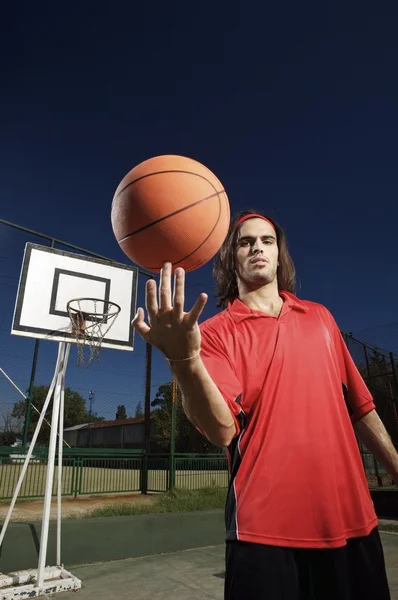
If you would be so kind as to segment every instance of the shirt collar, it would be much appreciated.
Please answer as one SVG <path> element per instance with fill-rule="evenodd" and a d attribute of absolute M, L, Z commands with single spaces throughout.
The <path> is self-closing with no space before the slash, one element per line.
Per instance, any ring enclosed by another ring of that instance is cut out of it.
<path fill-rule="evenodd" d="M 234 321 L 239 322 L 247 318 L 260 317 L 269 317 L 270 315 L 261 311 L 248 308 L 238 297 L 232 302 L 229 303 L 227 309 Z M 279 294 L 283 298 L 284 302 L 281 313 L 281 316 L 292 309 L 302 312 L 306 312 L 310 309 L 293 294 L 280 289 Z"/>

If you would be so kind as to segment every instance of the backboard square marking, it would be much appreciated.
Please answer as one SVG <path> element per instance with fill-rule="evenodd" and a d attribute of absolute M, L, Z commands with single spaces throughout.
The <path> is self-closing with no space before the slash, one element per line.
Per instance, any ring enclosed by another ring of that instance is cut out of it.
<path fill-rule="evenodd" d="M 51 295 L 49 314 L 68 317 L 68 313 L 66 307 L 68 301 L 72 299 L 66 296 L 68 284 L 70 285 L 71 281 L 67 282 L 64 278 L 80 278 L 89 282 L 103 284 L 98 287 L 99 294 L 94 293 L 95 287 L 91 286 L 87 292 L 84 288 L 82 281 L 82 286 L 79 291 L 80 297 L 87 297 L 89 291 L 89 295 L 103 299 L 104 303 L 110 301 L 110 279 L 91 275 L 84 273 L 57 268 L 55 268 L 53 285 Z"/>

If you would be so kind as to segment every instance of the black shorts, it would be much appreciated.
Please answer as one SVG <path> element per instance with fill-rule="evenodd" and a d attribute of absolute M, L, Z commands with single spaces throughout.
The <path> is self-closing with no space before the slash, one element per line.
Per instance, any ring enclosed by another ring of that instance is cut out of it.
<path fill-rule="evenodd" d="M 300 549 L 270 546 L 243 542 L 227 542 L 226 555 L 225 600 L 391 600 L 386 574 L 383 550 L 378 530 L 376 527 L 369 536 L 350 539 L 345 547 L 334 549 Z"/>

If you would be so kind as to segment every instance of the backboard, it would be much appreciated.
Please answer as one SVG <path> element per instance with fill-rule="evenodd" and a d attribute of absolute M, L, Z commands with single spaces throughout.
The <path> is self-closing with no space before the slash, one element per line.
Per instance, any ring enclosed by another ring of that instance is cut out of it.
<path fill-rule="evenodd" d="M 134 331 L 130 324 L 136 311 L 138 268 L 72 253 L 27 242 L 25 249 L 12 325 L 12 334 L 61 342 L 76 342 L 67 308 L 68 301 L 74 298 L 97 298 L 102 305 L 108 301 L 116 303 L 122 308 L 110 331 L 106 333 L 102 343 L 102 347 L 129 351 L 133 351 Z"/>

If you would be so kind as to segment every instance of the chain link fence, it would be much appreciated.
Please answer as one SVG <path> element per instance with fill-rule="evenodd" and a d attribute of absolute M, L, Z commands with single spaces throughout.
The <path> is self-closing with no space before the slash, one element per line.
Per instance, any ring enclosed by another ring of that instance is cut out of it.
<path fill-rule="evenodd" d="M 135 336 L 135 347 L 132 353 L 102 348 L 99 363 L 93 363 L 86 369 L 78 366 L 77 348 L 72 344 L 65 384 L 65 451 L 64 460 L 65 494 L 104 493 L 111 491 L 164 491 L 175 486 L 192 489 L 209 485 L 227 485 L 227 465 L 225 455 L 210 443 L 192 426 L 183 413 L 178 390 L 172 380 L 171 372 L 161 353 L 143 342 L 139 336 Z M 0 220 L 0 284 L 2 292 L 2 311 L 0 319 L 0 476 L 0 497 L 8 498 L 22 467 L 23 458 L 32 436 L 54 372 L 58 343 L 10 335 L 22 261 L 26 243 L 30 242 L 100 258 L 105 257 Z M 23 497 L 38 497 L 44 493 L 45 467 L 50 430 L 51 408 L 42 428 L 22 492 Z M 138 301 L 142 307 L 147 274 L 140 273 L 138 285 Z M 133 474 L 127 474 L 134 464 Z"/>
<path fill-rule="evenodd" d="M 225 453 L 205 439 L 185 417 L 179 391 L 163 356 L 136 336 L 134 353 L 102 349 L 99 363 L 84 369 L 77 366 L 77 350 L 73 345 L 66 377 L 64 441 L 66 450 L 65 460 L 71 468 L 67 486 L 71 493 L 85 493 L 86 488 L 98 494 L 106 488 L 96 480 L 107 480 L 106 491 L 162 491 L 176 487 L 227 486 L 227 465 Z M 31 242 L 104 258 L 71 245 L 0 221 L 0 282 L 2 294 L 2 309 L 0 319 L 0 367 L 13 384 L 0 374 L 0 415 L 1 477 L 7 479 L 15 476 L 18 454 L 22 455 L 31 437 L 55 367 L 58 344 L 10 335 L 14 307 L 25 244 Z M 349 334 L 343 334 L 349 350 L 374 397 L 377 409 L 394 443 L 398 448 L 397 380 L 398 356 L 360 341 Z M 390 486 L 392 480 L 365 448 L 360 445 L 370 487 Z M 46 450 L 50 431 L 49 423 L 45 423 L 39 439 L 40 465 Z M 141 273 L 138 285 L 139 303 L 143 305 L 146 274 Z M 134 464 L 134 476 L 126 476 L 129 463 Z M 7 492 L 9 484 L 0 484 L 0 496 Z M 14 445 L 12 452 L 4 452 L 4 446 Z M 35 496 L 38 488 L 33 486 Z"/>
<path fill-rule="evenodd" d="M 398 397 L 398 356 L 392 352 L 388 352 L 359 340 L 348 334 L 344 334 L 344 338 L 352 356 L 374 399 L 376 409 L 396 448 L 398 448 L 398 413 L 397 409 Z M 358 440 L 370 488 L 395 486 L 391 478 L 383 467 L 379 464 L 371 453 L 366 449 L 362 443 Z"/>

